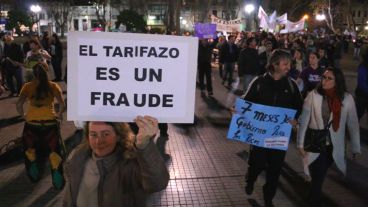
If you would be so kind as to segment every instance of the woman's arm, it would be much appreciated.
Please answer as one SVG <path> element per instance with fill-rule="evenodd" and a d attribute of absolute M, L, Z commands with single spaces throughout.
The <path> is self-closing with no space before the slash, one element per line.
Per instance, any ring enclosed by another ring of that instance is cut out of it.
<path fill-rule="evenodd" d="M 65 109 L 65 104 L 64 100 L 62 96 L 62 92 L 60 88 L 56 88 L 58 89 L 54 91 L 56 91 L 55 98 L 56 98 L 58 103 L 59 103 L 59 109 L 57 115 L 58 118 L 62 121 L 63 118 L 62 115 Z"/>
<path fill-rule="evenodd" d="M 24 113 L 23 106 L 26 100 L 26 96 L 25 95 L 21 93 L 19 97 L 17 102 L 16 103 L 16 109 L 19 115 L 23 117 L 24 117 Z"/>
<path fill-rule="evenodd" d="M 361 153 L 360 140 L 360 136 L 359 121 L 357 115 L 357 113 L 354 100 L 352 96 L 350 94 L 346 96 L 346 99 L 348 99 L 347 104 L 348 107 L 347 112 L 347 118 L 346 120 L 349 132 L 351 145 L 353 155 L 354 154 L 359 154 Z"/>
<path fill-rule="evenodd" d="M 297 136 L 297 148 L 302 149 L 301 151 L 302 155 L 304 150 L 304 145 L 305 133 L 309 125 L 309 124 L 311 117 L 312 107 L 313 101 L 312 103 L 314 93 L 312 90 L 311 94 L 310 92 L 306 98 L 305 98 L 301 114 L 299 118 L 299 128 Z"/>
<path fill-rule="evenodd" d="M 135 121 L 139 128 L 139 131 L 137 135 L 135 144 L 137 149 L 137 158 L 140 171 L 140 175 L 137 176 L 145 192 L 150 193 L 159 191 L 165 189 L 168 183 L 169 179 L 169 174 L 166 167 L 164 162 L 157 148 L 153 142 L 152 139 L 156 134 L 158 130 L 158 122 L 155 118 L 147 116 L 143 117 L 138 116 Z"/>
<path fill-rule="evenodd" d="M 45 50 L 41 50 L 41 55 L 47 60 L 51 60 L 51 55 Z"/>

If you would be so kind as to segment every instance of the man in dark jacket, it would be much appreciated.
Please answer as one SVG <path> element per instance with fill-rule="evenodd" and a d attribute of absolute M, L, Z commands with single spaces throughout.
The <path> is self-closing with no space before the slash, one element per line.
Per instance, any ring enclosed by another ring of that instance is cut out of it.
<path fill-rule="evenodd" d="M 246 40 L 247 47 L 240 52 L 238 64 L 239 77 L 244 77 L 243 83 L 243 87 L 244 91 L 246 91 L 251 80 L 258 75 L 261 74 L 261 70 L 260 61 L 258 53 L 258 50 L 256 49 L 257 45 L 255 38 L 251 37 Z"/>
<path fill-rule="evenodd" d="M 11 34 L 6 34 L 4 37 L 5 41 L 4 50 L 4 63 L 3 65 L 5 69 L 6 73 L 6 81 L 11 92 L 9 96 L 10 97 L 14 95 L 18 95 L 23 85 L 22 65 L 24 56 L 20 46 L 18 44 L 14 43 Z M 13 83 L 13 77 L 15 77 L 17 84 L 16 89 Z"/>
<path fill-rule="evenodd" d="M 228 87 L 231 88 L 232 87 L 233 77 L 233 72 L 235 67 L 235 63 L 238 59 L 238 47 L 234 44 L 235 40 L 235 36 L 230 35 L 228 38 L 228 41 L 224 43 L 220 49 L 220 52 L 223 57 L 223 58 L 225 73 L 223 77 L 223 82 L 221 83 L 225 84 L 227 78 L 228 83 Z"/>
<path fill-rule="evenodd" d="M 199 84 L 201 91 L 201 95 L 205 95 L 204 92 L 205 89 L 204 78 L 206 78 L 206 86 L 209 97 L 213 95 L 211 72 L 211 63 L 212 51 L 214 47 L 215 47 L 217 43 L 216 41 L 211 43 L 208 42 L 208 39 L 202 39 L 199 41 L 198 54 L 198 70 Z"/>
<path fill-rule="evenodd" d="M 342 58 L 343 44 L 342 40 L 340 36 L 336 36 L 335 39 L 336 40 L 334 45 L 333 54 L 333 58 L 334 60 L 333 64 L 335 68 L 341 69 L 341 67 L 340 62 Z"/>
<path fill-rule="evenodd" d="M 259 76 L 250 83 L 249 88 L 244 97 L 245 100 L 259 104 L 293 109 L 297 110 L 297 114 L 294 120 L 289 121 L 292 125 L 296 126 L 296 120 L 300 113 L 302 108 L 303 100 L 301 95 L 295 82 L 290 79 L 287 75 L 290 69 L 291 57 L 288 52 L 281 50 L 275 50 L 270 59 L 269 72 Z M 286 151 L 260 147 L 251 145 L 250 154 L 248 161 L 248 169 L 246 177 L 246 185 L 245 190 L 248 195 L 252 194 L 254 188 L 254 184 L 259 174 L 264 170 L 266 170 L 266 182 L 263 188 L 263 194 L 266 207 L 273 207 L 272 200 L 276 193 L 279 177 L 286 153 Z"/>

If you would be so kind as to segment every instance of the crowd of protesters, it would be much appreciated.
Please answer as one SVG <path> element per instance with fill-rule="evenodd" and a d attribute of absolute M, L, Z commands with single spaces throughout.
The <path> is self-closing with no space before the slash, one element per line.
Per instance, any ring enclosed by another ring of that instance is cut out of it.
<path fill-rule="evenodd" d="M 85 127 L 86 141 L 77 148 L 66 164 L 66 182 L 62 166 L 65 160 L 58 122 L 64 109 L 64 103 L 59 86 L 48 79 L 51 66 L 54 72 L 55 82 L 62 81 L 62 45 L 57 35 L 44 33 L 41 40 L 37 35 L 30 36 L 27 42 L 21 45 L 14 42 L 11 34 L 5 34 L 0 42 L 1 82 L 0 92 L 10 90 L 9 97 L 18 96 L 17 109 L 20 115 L 25 117 L 26 121 L 23 132 L 24 154 L 27 174 L 34 183 L 40 179 L 39 159 L 49 158 L 51 168 L 53 185 L 57 189 L 65 188 L 66 195 L 64 201 L 64 206 L 91 206 L 95 205 L 108 206 L 113 205 L 144 206 L 145 194 L 164 189 L 167 185 L 169 178 L 164 162 L 170 159 L 170 155 L 166 154 L 165 147 L 168 140 L 167 123 L 158 124 L 154 117 L 137 117 L 134 123 L 86 122 Z M 218 60 L 219 75 L 224 86 L 231 90 L 236 88 L 234 74 L 241 83 L 240 91 L 244 99 L 260 104 L 295 109 L 297 113 L 293 120 L 289 121 L 295 130 L 299 128 L 297 134 L 298 148 L 302 157 L 307 162 L 305 172 L 310 177 L 311 187 L 309 199 L 312 206 L 320 206 L 322 202 L 320 197 L 323 181 L 330 165 L 334 162 L 342 172 L 346 173 L 345 131 L 349 131 L 354 157 L 360 153 L 359 120 L 367 110 L 368 90 L 368 52 L 364 51 L 362 61 L 358 69 L 358 86 L 356 90 L 356 100 L 347 92 L 340 61 L 346 48 L 346 42 L 352 40 L 354 49 L 353 59 L 359 59 L 364 40 L 338 35 L 290 34 L 276 34 L 263 32 L 255 33 L 242 32 L 212 39 L 200 39 L 198 50 L 198 76 L 201 95 L 213 96 L 212 77 L 212 57 L 215 49 Z M 277 150 L 251 146 L 247 172 L 245 192 L 251 195 L 258 176 L 264 169 L 266 172 L 266 182 L 263 188 L 263 195 L 266 206 L 272 206 L 286 152 Z M 323 130 L 328 126 L 329 133 L 323 150 L 317 153 L 304 151 L 304 143 L 307 128 Z M 151 140 L 160 128 L 160 135 L 155 148 Z M 55 97 L 61 106 L 56 113 L 53 107 Z M 23 105 L 28 99 L 29 105 L 27 112 L 23 112 Z M 96 195 L 93 200 L 89 199 L 90 194 Z M 114 182 L 117 176 L 119 182 Z M 98 187 L 105 184 L 105 188 Z"/>
<path fill-rule="evenodd" d="M 9 97 L 15 96 L 19 96 L 20 91 L 25 82 L 29 82 L 33 79 L 32 68 L 37 62 L 44 62 L 50 66 L 52 62 L 52 70 L 55 77 L 52 81 L 62 81 L 61 76 L 61 67 L 63 55 L 62 50 L 62 46 L 57 34 L 53 34 L 50 39 L 48 32 L 43 32 L 42 39 L 36 34 L 30 33 L 26 42 L 22 44 L 15 42 L 11 33 L 5 33 L 0 35 L 0 78 L 1 86 L 6 90 L 10 91 Z M 51 69 L 48 73 L 48 76 L 51 77 Z"/>
<path fill-rule="evenodd" d="M 360 143 L 359 120 L 367 110 L 368 80 L 367 60 L 368 51 L 364 51 L 362 61 L 358 70 L 358 86 L 356 90 L 356 105 L 352 95 L 347 93 L 344 76 L 341 70 L 341 61 L 343 53 L 347 51 L 349 41 L 353 42 L 354 52 L 352 59 L 359 59 L 360 51 L 364 41 L 360 38 L 354 39 L 348 36 L 330 35 L 301 34 L 293 33 L 288 34 L 258 33 L 242 33 L 228 35 L 227 41 L 223 35 L 219 38 L 217 46 L 217 53 L 220 75 L 223 85 L 228 88 L 240 90 L 244 99 L 255 103 L 286 108 L 297 109 L 297 114 L 290 123 L 296 131 L 299 152 L 303 161 L 306 180 L 311 183 L 308 198 L 309 203 L 313 206 L 321 206 L 323 202 L 321 198 L 322 186 L 328 169 L 334 162 L 342 173 L 346 175 L 346 163 L 345 132 L 349 132 L 353 157 L 360 153 Z M 272 201 L 276 192 L 278 180 L 284 160 L 286 152 L 278 150 L 264 148 L 251 145 L 247 171 L 245 192 L 249 195 L 253 192 L 254 184 L 261 171 L 266 170 L 266 182 L 263 188 L 263 196 L 266 207 L 274 206 Z M 325 143 L 319 152 L 310 152 L 304 149 L 304 142 L 307 138 L 306 132 L 309 128 L 315 130 L 328 130 Z M 236 86 L 233 75 L 237 64 L 238 79 L 242 83 L 242 87 Z M 201 91 L 205 88 L 201 84 Z"/>

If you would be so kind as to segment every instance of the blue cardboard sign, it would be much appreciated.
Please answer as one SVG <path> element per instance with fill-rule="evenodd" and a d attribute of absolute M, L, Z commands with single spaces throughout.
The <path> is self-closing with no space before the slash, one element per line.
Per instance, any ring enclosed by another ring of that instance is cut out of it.
<path fill-rule="evenodd" d="M 215 38 L 217 36 L 216 29 L 216 24 L 202 23 L 196 23 L 195 26 L 195 36 L 197 36 L 199 38 L 207 38 L 205 39 L 211 38 Z"/>
<path fill-rule="evenodd" d="M 235 105 L 236 114 L 233 115 L 227 136 L 231 140 L 236 140 L 260 147 L 274 149 L 282 150 L 286 151 L 288 147 L 292 126 L 288 121 L 293 119 L 296 113 L 296 110 L 285 108 L 263 105 L 254 103 L 238 98 Z"/>

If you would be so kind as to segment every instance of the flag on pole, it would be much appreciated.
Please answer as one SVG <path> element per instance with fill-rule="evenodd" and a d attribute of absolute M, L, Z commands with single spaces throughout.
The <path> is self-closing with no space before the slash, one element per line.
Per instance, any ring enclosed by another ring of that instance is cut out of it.
<path fill-rule="evenodd" d="M 276 28 L 276 19 L 277 15 L 276 10 L 269 16 L 268 22 L 268 26 L 270 30 L 274 31 Z"/>
<path fill-rule="evenodd" d="M 263 9 L 261 5 L 259 8 L 258 14 L 259 22 L 259 27 L 260 27 L 264 29 L 268 29 L 269 28 L 268 21 L 268 16 L 267 14 Z"/>
<path fill-rule="evenodd" d="M 287 22 L 287 13 L 284 13 L 284 14 L 276 18 L 277 25 L 278 24 L 286 24 Z"/>
<path fill-rule="evenodd" d="M 288 31 L 286 32 L 296 32 L 304 29 L 305 19 L 303 18 L 297 22 L 295 22 L 287 21 L 286 28 L 284 28 Z"/>

